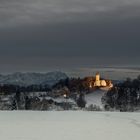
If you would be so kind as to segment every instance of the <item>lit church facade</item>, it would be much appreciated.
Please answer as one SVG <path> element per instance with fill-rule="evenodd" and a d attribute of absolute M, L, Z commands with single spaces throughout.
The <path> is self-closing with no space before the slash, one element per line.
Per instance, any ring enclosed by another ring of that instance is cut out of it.
<path fill-rule="evenodd" d="M 113 87 L 113 85 L 111 81 L 104 80 L 102 79 L 101 81 L 100 74 L 98 73 L 96 73 L 95 80 L 91 82 L 90 83 L 89 87 L 91 88 L 96 87 L 109 87 L 109 88 Z"/>
<path fill-rule="evenodd" d="M 95 79 L 94 86 L 97 87 L 102 87 L 100 86 L 105 87 L 107 86 L 107 84 L 105 80 L 100 80 L 100 75 L 101 74 L 97 73 Z"/>

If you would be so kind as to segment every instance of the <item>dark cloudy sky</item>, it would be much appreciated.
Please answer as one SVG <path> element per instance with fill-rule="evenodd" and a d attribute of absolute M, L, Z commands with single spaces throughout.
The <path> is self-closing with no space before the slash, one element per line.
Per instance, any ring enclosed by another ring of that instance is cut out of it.
<path fill-rule="evenodd" d="M 140 0 L 0 0 L 0 72 L 25 71 L 43 71 L 50 69 L 72 67 L 89 67 L 99 65 L 105 66 L 118 65 L 140 65 Z"/>

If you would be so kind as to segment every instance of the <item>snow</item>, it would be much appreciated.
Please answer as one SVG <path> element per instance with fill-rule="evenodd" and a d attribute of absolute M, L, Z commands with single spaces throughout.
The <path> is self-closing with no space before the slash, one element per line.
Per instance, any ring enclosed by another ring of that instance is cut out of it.
<path fill-rule="evenodd" d="M 123 113 L 117 112 L 119 113 L 103 112 L 95 112 L 77 111 L 57 112 L 53 111 L 49 112 L 32 112 L 21 111 L 17 112 L 0 112 L 0 139 L 3 140 L 59 140 L 133 140 L 138 140 L 140 136 L 140 114 L 138 113 Z"/>
<path fill-rule="evenodd" d="M 52 99 L 53 101 L 58 103 L 67 102 L 75 104 L 75 101 L 73 99 L 69 98 L 70 99 L 66 99 L 63 97 L 59 97 L 55 98 L 49 97 L 44 98 L 48 100 Z"/>
<path fill-rule="evenodd" d="M 103 88 L 99 90 L 94 90 L 94 91 L 90 93 L 85 95 L 85 99 L 87 104 L 86 105 L 87 107 L 91 105 L 95 105 L 101 107 L 99 108 L 103 108 L 103 103 L 102 105 L 101 99 L 103 96 L 108 90 L 108 88 Z M 66 101 L 72 104 L 76 104 L 76 101 L 73 100 L 75 99 L 69 98 L 66 100 L 63 96 L 54 98 L 52 97 L 47 96 L 46 98 L 45 96 L 45 99 L 49 100 L 51 99 L 56 102 L 59 103 L 66 102 Z M 46 94 L 46 92 L 36 92 L 28 94 L 31 96 L 36 96 L 40 98 L 42 100 L 43 98 L 38 96 L 41 95 Z"/>
<path fill-rule="evenodd" d="M 102 109 L 103 105 L 101 101 L 102 96 L 108 91 L 104 90 L 95 90 L 95 91 L 91 93 L 86 95 L 85 98 L 87 104 L 86 105 L 87 107 L 92 104 L 98 106 L 100 106 Z"/>

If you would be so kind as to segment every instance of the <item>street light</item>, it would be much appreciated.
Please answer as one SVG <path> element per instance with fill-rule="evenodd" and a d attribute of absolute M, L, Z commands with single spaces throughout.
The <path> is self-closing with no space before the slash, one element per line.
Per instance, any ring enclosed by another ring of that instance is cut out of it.
<path fill-rule="evenodd" d="M 65 99 L 66 97 L 67 99 L 67 95 L 66 94 L 63 95 Z"/>
<path fill-rule="evenodd" d="M 92 83 L 90 83 L 89 87 L 92 88 Z"/>
<path fill-rule="evenodd" d="M 64 110 L 67 110 L 67 94 L 64 94 L 63 96 L 65 100 L 64 103 Z"/>

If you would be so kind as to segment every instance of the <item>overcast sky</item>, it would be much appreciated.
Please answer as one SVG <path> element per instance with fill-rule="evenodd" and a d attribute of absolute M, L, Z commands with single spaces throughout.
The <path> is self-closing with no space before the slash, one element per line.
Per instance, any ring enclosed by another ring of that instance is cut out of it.
<path fill-rule="evenodd" d="M 122 65 L 140 65 L 140 0 L 0 0 L 0 72 L 27 71 L 45 71 L 48 69 L 60 69 L 72 67 L 89 67 L 103 65 L 101 66 Z"/>

